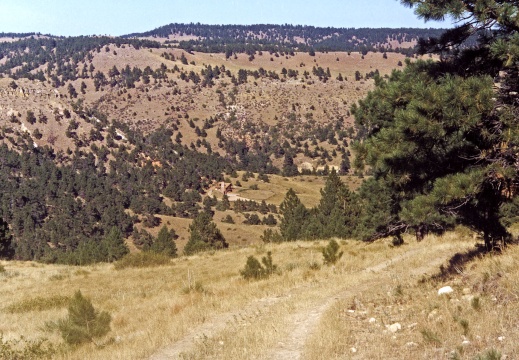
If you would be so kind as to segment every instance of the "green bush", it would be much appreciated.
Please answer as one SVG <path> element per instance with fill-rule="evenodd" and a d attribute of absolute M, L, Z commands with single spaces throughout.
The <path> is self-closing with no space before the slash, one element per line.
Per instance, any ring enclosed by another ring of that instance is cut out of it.
<path fill-rule="evenodd" d="M 221 221 L 224 223 L 234 224 L 235 222 L 231 215 L 227 214 Z"/>
<path fill-rule="evenodd" d="M 119 270 L 127 268 L 141 268 L 159 266 L 168 265 L 171 261 L 171 257 L 165 254 L 160 253 L 148 252 L 141 252 L 129 254 L 125 256 L 114 264 L 115 269 Z"/>
<path fill-rule="evenodd" d="M 283 239 L 280 233 L 271 229 L 266 229 L 263 234 L 263 235 L 260 236 L 261 240 L 265 243 L 279 243 L 283 241 Z"/>
<path fill-rule="evenodd" d="M 263 267 L 259 261 L 253 256 L 252 255 L 247 258 L 247 261 L 245 267 L 240 273 L 244 279 L 248 280 L 251 279 L 260 279 L 266 277 L 266 275 Z"/>
<path fill-rule="evenodd" d="M 267 278 L 278 271 L 278 266 L 273 263 L 272 254 L 269 250 L 266 257 L 263 257 L 261 263 L 252 255 L 248 257 L 245 267 L 240 273 L 244 279 L 262 279 Z"/>
<path fill-rule="evenodd" d="M 474 359 L 479 360 L 500 360 L 502 357 L 501 353 L 498 351 L 494 349 L 490 349 L 486 351 L 481 355 L 478 356 Z"/>
<path fill-rule="evenodd" d="M 324 264 L 328 265 L 332 265 L 334 264 L 342 257 L 343 253 L 342 250 L 340 253 L 339 250 L 340 248 L 338 243 L 333 238 L 326 247 L 322 249 L 322 253 L 324 258 Z"/>
<path fill-rule="evenodd" d="M 79 290 L 74 295 L 69 304 L 68 311 L 68 316 L 64 319 L 59 320 L 54 324 L 49 325 L 58 329 L 67 344 L 76 345 L 87 342 L 92 342 L 96 344 L 94 339 L 105 336 L 110 330 L 110 326 L 111 318 L 110 314 L 104 311 L 100 312 L 94 308 L 90 300 L 84 297 Z"/>

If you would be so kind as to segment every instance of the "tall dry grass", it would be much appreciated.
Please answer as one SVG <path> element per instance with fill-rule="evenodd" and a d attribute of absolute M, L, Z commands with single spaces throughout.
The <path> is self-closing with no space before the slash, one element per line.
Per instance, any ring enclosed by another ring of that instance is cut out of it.
<path fill-rule="evenodd" d="M 96 308 L 110 312 L 113 318 L 109 344 L 103 347 L 90 344 L 75 348 L 63 348 L 62 352 L 54 357 L 62 359 L 123 359 L 160 358 L 163 350 L 181 352 L 186 359 L 231 359 L 274 358 L 275 350 L 290 346 L 290 338 L 298 327 L 309 328 L 309 334 L 299 334 L 304 357 L 310 359 L 357 358 L 363 359 L 418 358 L 427 353 L 430 358 L 455 350 L 459 351 L 464 335 L 471 344 L 461 356 L 473 355 L 490 347 L 500 345 L 503 353 L 514 354 L 513 339 L 517 337 L 516 318 L 513 311 L 517 311 L 517 277 L 513 265 L 519 255 L 519 251 L 509 250 L 502 256 L 485 258 L 452 279 L 440 284 L 428 279 L 437 272 L 444 259 L 473 246 L 473 239 L 452 234 L 441 238 L 430 237 L 420 244 L 408 239 L 406 245 L 392 249 L 387 240 L 369 244 L 352 241 L 339 241 L 345 254 L 335 266 L 324 266 L 320 250 L 327 242 L 301 242 L 240 248 L 175 259 L 168 265 L 146 268 L 126 268 L 118 271 L 110 264 L 82 267 L 75 267 L 15 262 L 2 262 L 7 271 L 0 278 L 0 331 L 5 339 L 17 339 L 23 336 L 30 340 L 46 338 L 53 344 L 62 344 L 59 334 L 45 332 L 43 324 L 66 315 L 66 308 L 58 300 L 70 296 L 78 289 L 91 300 Z M 272 250 L 274 262 L 283 272 L 261 281 L 245 281 L 239 274 L 249 255 L 260 257 Z M 439 298 L 436 294 L 437 286 L 449 283 L 456 291 L 452 298 Z M 459 296 L 464 288 L 471 288 L 471 294 L 479 298 L 480 311 Z M 395 322 L 402 323 L 402 330 L 394 334 L 388 332 L 385 326 Z M 313 316 L 316 320 L 313 328 L 307 322 Z M 499 336 L 505 337 L 501 343 L 495 339 Z M 441 344 L 436 343 L 433 336 L 438 336 Z M 47 302 L 58 305 L 41 306 Z M 371 317 L 377 320 L 373 323 L 368 322 Z"/>

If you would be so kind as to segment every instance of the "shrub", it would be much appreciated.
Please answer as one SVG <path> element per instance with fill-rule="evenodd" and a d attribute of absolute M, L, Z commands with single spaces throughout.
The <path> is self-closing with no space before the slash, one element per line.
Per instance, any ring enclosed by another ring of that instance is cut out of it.
<path fill-rule="evenodd" d="M 312 270 L 320 270 L 321 267 L 319 263 L 315 261 L 309 264 L 309 269 Z"/>
<path fill-rule="evenodd" d="M 270 181 L 268 176 L 265 174 L 259 174 L 257 177 L 258 180 L 263 181 L 267 183 Z"/>
<path fill-rule="evenodd" d="M 228 214 L 227 216 L 222 219 L 222 222 L 225 223 L 234 224 L 235 222 L 231 215 Z"/>
<path fill-rule="evenodd" d="M 265 243 L 279 243 L 283 241 L 283 239 L 280 233 L 271 229 L 266 229 L 263 234 L 260 238 Z"/>
<path fill-rule="evenodd" d="M 249 225 L 260 225 L 261 223 L 261 221 L 258 215 L 256 214 L 245 214 L 245 216 L 246 220 L 242 223 Z"/>
<path fill-rule="evenodd" d="M 326 247 L 322 249 L 322 253 L 324 258 L 324 264 L 328 265 L 332 265 L 334 264 L 342 257 L 343 253 L 342 250 L 340 253 L 339 250 L 340 248 L 338 243 L 333 238 Z"/>
<path fill-rule="evenodd" d="M 195 283 L 190 283 L 183 287 L 182 292 L 184 294 L 188 294 L 192 292 L 202 293 L 206 293 L 206 290 L 201 282 L 197 281 L 193 282 Z"/>
<path fill-rule="evenodd" d="M 115 269 L 119 270 L 127 268 L 139 268 L 159 266 L 168 265 L 172 259 L 168 255 L 164 254 L 157 253 L 151 252 L 140 252 L 136 253 L 129 254 L 125 256 L 114 264 Z"/>
<path fill-rule="evenodd" d="M 399 235 L 400 236 L 394 236 L 392 239 L 392 246 L 396 247 L 400 246 L 404 244 L 404 242 L 403 238 Z"/>
<path fill-rule="evenodd" d="M 278 271 L 278 266 L 274 264 L 273 265 L 272 254 L 269 250 L 269 252 L 267 252 L 267 257 L 263 257 L 262 260 L 263 265 L 265 266 L 265 270 L 267 274 L 267 276 L 269 276 L 273 274 Z"/>
<path fill-rule="evenodd" d="M 240 273 L 246 280 L 253 279 L 262 279 L 267 278 L 278 271 L 278 266 L 273 263 L 272 256 L 272 252 L 268 251 L 267 256 L 262 258 L 263 265 L 252 255 L 248 257 L 245 267 Z"/>
<path fill-rule="evenodd" d="M 442 342 L 437 334 L 432 331 L 428 329 L 423 329 L 420 331 L 425 342 L 437 344 L 441 344 Z"/>
<path fill-rule="evenodd" d="M 91 342 L 95 343 L 94 339 L 105 336 L 110 330 L 111 316 L 106 311 L 101 312 L 97 311 L 93 306 L 90 300 L 84 297 L 79 290 L 74 295 L 69 304 L 67 317 L 58 321 L 55 326 L 60 332 L 65 342 L 72 345 L 76 345 L 87 342 Z M 55 324 L 50 324 L 52 328 Z"/>
<path fill-rule="evenodd" d="M 273 215 L 271 214 L 267 215 L 269 216 L 263 217 L 262 222 L 263 225 L 273 226 L 277 225 L 277 221 Z"/>
<path fill-rule="evenodd" d="M 479 311 L 481 310 L 481 301 L 479 297 L 474 297 L 471 302 L 471 305 L 474 310 Z"/>
<path fill-rule="evenodd" d="M 252 255 L 247 258 L 247 261 L 245 267 L 240 273 L 243 277 L 243 278 L 247 280 L 252 279 L 258 279 L 265 278 L 266 276 L 264 269 L 260 262 L 253 256 Z"/>
<path fill-rule="evenodd" d="M 483 353 L 483 354 L 476 357 L 475 359 L 478 360 L 500 360 L 502 357 L 501 353 L 498 351 L 494 349 L 490 349 Z"/>

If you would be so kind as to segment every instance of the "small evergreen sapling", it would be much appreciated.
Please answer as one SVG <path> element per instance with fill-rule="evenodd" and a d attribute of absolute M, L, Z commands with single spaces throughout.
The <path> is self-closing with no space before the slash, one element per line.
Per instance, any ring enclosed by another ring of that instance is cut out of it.
<path fill-rule="evenodd" d="M 110 326 L 111 318 L 110 314 L 104 311 L 100 312 L 94 308 L 90 300 L 84 297 L 79 289 L 74 295 L 70 302 L 68 309 L 68 316 L 64 319 L 59 320 L 56 325 L 63 338 L 68 344 L 75 345 L 87 342 L 91 342 L 95 343 L 94 339 L 105 336 L 110 330 Z"/>
<path fill-rule="evenodd" d="M 248 257 L 245 267 L 240 273 L 246 280 L 253 279 L 262 279 L 267 278 L 278 271 L 278 266 L 273 263 L 272 256 L 272 252 L 269 251 L 266 257 L 263 257 L 261 263 L 252 255 Z"/>
<path fill-rule="evenodd" d="M 333 239 L 332 239 L 325 248 L 322 249 L 322 253 L 324 258 L 324 263 L 327 265 L 331 265 L 335 264 L 342 256 L 343 254 L 342 250 L 340 253 L 339 250 L 340 248 L 338 242 Z"/>

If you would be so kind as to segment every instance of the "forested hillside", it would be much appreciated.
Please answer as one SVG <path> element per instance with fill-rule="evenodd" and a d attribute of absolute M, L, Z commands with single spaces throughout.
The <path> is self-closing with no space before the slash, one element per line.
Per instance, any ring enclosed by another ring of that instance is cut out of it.
<path fill-rule="evenodd" d="M 515 221 L 518 207 L 514 106 L 513 57 L 502 66 L 508 34 L 484 25 L 450 31 L 409 29 L 326 29 L 298 26 L 216 26 L 172 24 L 145 34 L 132 34 L 125 37 L 82 37 L 66 38 L 35 34 L 5 34 L 0 46 L 0 140 L 1 144 L 0 257 L 77 264 L 114 260 L 131 251 L 157 249 L 165 237 L 154 237 L 162 227 L 184 244 L 184 253 L 229 246 L 221 231 L 232 237 L 231 244 L 241 243 L 243 234 L 254 232 L 252 240 L 269 242 L 338 237 L 353 237 L 366 240 L 393 235 L 397 244 L 408 231 L 420 239 L 428 232 L 443 232 L 460 223 L 482 233 L 487 247 L 510 238 L 505 226 Z M 325 188 L 306 206 L 294 190 L 278 185 L 297 175 L 299 183 L 317 181 Z M 269 190 L 275 179 L 276 190 Z"/>
<path fill-rule="evenodd" d="M 419 38 L 439 37 L 445 29 L 387 28 L 343 28 L 304 26 L 263 24 L 253 25 L 208 25 L 192 24 L 170 24 L 147 32 L 129 34 L 124 37 L 149 37 L 166 39 L 165 44 L 176 44 L 181 48 L 190 51 L 198 51 L 211 53 L 224 52 L 229 56 L 233 53 L 247 53 L 252 56 L 254 52 L 259 51 L 277 52 L 281 51 L 291 53 L 298 51 L 308 52 L 312 53 L 316 51 L 357 51 L 365 54 L 369 51 L 379 51 L 400 52 L 413 55 L 415 46 Z M 189 40 L 177 40 L 176 37 L 189 38 Z"/>

